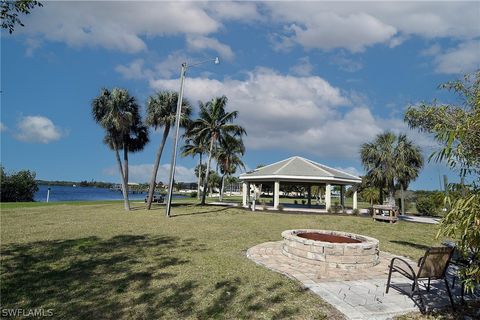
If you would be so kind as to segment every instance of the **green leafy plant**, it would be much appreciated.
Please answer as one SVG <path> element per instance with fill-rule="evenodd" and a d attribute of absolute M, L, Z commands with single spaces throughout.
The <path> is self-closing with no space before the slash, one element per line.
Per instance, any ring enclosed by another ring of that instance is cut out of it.
<path fill-rule="evenodd" d="M 283 211 L 284 210 L 284 206 L 281 204 L 280 203 L 277 207 L 278 212 L 279 211 Z"/>
<path fill-rule="evenodd" d="M 35 178 L 36 173 L 28 170 L 23 170 L 9 175 L 5 172 L 3 167 L 0 166 L 0 176 L 1 181 L 0 194 L 0 198 L 1 202 L 30 202 L 34 201 L 34 195 L 38 188 Z"/>
<path fill-rule="evenodd" d="M 438 212 L 438 208 L 434 201 L 431 197 L 420 197 L 422 198 L 418 198 L 416 204 L 417 212 L 421 214 L 421 215 L 430 216 L 435 216 Z"/>

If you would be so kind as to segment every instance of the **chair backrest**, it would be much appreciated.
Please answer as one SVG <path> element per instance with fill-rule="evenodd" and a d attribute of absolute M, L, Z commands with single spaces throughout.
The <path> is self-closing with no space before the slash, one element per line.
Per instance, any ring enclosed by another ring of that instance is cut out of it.
<path fill-rule="evenodd" d="M 433 247 L 426 250 L 425 254 L 420 263 L 419 269 L 417 274 L 418 278 L 424 278 L 439 279 L 444 278 L 445 274 L 453 252 L 453 248 L 447 247 Z"/>

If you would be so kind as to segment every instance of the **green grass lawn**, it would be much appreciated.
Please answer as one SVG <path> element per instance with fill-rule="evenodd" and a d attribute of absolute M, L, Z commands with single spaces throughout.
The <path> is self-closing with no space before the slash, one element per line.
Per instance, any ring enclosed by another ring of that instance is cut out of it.
<path fill-rule="evenodd" d="M 252 246 L 267 241 L 281 240 L 280 234 L 283 230 L 297 228 L 315 228 L 347 231 L 379 238 L 381 250 L 418 259 L 425 249 L 435 243 L 436 226 L 401 222 L 394 224 L 375 222 L 368 218 L 345 216 L 252 212 L 240 209 L 208 206 L 202 207 L 184 204 L 172 208 L 172 218 L 164 218 L 164 206 L 155 206 L 155 210 L 145 211 L 141 203 L 132 203 L 134 210 L 125 213 L 122 202 L 104 202 L 100 203 L 48 204 L 1 204 L 1 308 L 53 308 L 56 318 L 71 319 L 106 318 L 110 319 L 209 318 L 247 318 L 274 319 L 287 318 L 310 319 L 341 319 L 342 315 L 316 295 L 304 289 L 295 281 L 257 265 L 246 258 L 245 251 Z"/>

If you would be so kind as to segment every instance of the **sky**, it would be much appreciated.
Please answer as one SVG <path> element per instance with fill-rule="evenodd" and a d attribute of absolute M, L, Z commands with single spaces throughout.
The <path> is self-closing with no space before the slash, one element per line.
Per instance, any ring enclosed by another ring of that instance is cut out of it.
<path fill-rule="evenodd" d="M 237 121 L 247 131 L 244 161 L 248 170 L 297 155 L 358 175 L 365 173 L 358 157 L 360 146 L 382 132 L 406 133 L 422 150 L 426 159 L 437 147 L 432 137 L 409 129 L 403 119 L 406 107 L 435 99 L 442 103 L 458 103 L 457 97 L 437 89 L 440 83 L 459 78 L 480 67 L 480 2 L 251 2 L 203 1 L 193 2 L 43 1 L 44 7 L 33 9 L 30 15 L 21 17 L 25 27 L 17 26 L 13 35 L 1 30 L 1 163 L 9 172 L 27 169 L 35 171 L 38 179 L 79 181 L 84 180 L 120 182 L 113 152 L 102 143 L 103 131 L 91 118 L 91 102 L 103 88 L 126 87 L 144 109 L 147 97 L 160 90 L 179 90 L 180 64 L 185 61 L 191 64 L 219 56 L 221 64 L 207 63 L 188 69 L 185 84 L 185 95 L 198 113 L 198 101 L 206 101 L 225 94 L 229 99 L 227 110 L 240 112 Z M 148 182 L 161 134 L 151 129 L 150 143 L 142 152 L 130 155 L 130 182 Z M 458 175 L 442 164 L 427 163 L 417 180 L 411 184 L 411 189 L 436 189 L 440 187 L 440 176 L 447 174 L 451 182 L 458 181 Z M 196 181 L 193 170 L 199 159 L 178 157 L 177 181 Z M 162 158 L 158 179 L 167 182 L 172 145 L 169 140 Z"/>

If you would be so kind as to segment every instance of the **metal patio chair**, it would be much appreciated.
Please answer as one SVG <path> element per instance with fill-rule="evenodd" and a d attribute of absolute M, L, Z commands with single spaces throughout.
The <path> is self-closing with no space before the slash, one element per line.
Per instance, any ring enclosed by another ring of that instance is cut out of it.
<path fill-rule="evenodd" d="M 418 266 L 413 266 L 403 259 L 396 257 L 391 260 L 386 288 L 386 293 L 388 293 L 390 287 L 405 292 L 391 283 L 392 273 L 396 272 L 412 281 L 410 296 L 413 300 L 413 295 L 418 294 L 420 298 L 421 305 L 420 306 L 422 313 L 425 312 L 425 306 L 419 284 L 419 280 L 427 280 L 426 292 L 430 292 L 430 281 L 444 279 L 445 284 L 453 310 L 454 308 L 454 303 L 450 289 L 446 277 L 446 272 L 454 250 L 449 247 L 432 247 L 427 249 L 424 256 L 418 260 Z"/>

